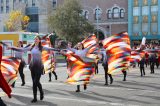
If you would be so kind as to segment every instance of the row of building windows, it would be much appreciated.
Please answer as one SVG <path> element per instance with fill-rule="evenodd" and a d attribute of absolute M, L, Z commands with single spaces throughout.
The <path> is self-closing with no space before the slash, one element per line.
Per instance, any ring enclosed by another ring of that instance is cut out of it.
<path fill-rule="evenodd" d="M 133 24 L 133 35 L 139 35 L 140 32 L 142 32 L 142 35 L 148 35 L 150 33 L 154 35 L 158 33 L 158 23 L 144 23 L 140 24 Z"/>
<path fill-rule="evenodd" d="M 146 6 L 144 7 L 134 7 L 133 10 L 133 16 L 140 16 L 143 15 L 141 16 L 145 15 L 156 14 L 158 14 L 158 6 Z"/>
<path fill-rule="evenodd" d="M 158 15 L 152 15 L 150 21 L 148 17 L 150 16 L 143 16 L 142 19 L 142 23 L 148 23 L 149 21 L 153 22 L 157 22 L 158 20 Z M 133 23 L 139 23 L 140 22 L 140 18 L 142 18 L 138 16 L 134 16 L 133 19 Z"/>
<path fill-rule="evenodd" d="M 149 1 L 147 0 L 134 0 L 134 7 L 138 7 L 139 6 L 139 2 L 142 1 L 142 5 L 145 6 L 149 5 Z M 158 0 L 151 0 L 151 5 L 158 5 Z"/>
<path fill-rule="evenodd" d="M 4 6 L 4 0 L 0 0 L 0 13 L 4 13 L 4 12 L 9 13 L 10 10 L 10 6 L 9 6 L 10 3 L 9 2 L 12 2 L 10 0 L 6 0 L 6 6 Z M 13 11 L 15 8 L 18 1 L 20 3 L 23 1 L 28 6 L 28 2 L 29 2 L 28 0 L 13 0 Z M 52 1 L 52 5 L 55 10 L 57 4 L 57 0 L 54 0 Z M 36 0 L 32 0 L 32 4 L 31 4 L 32 6 L 36 6 Z M 4 8 L 7 10 L 5 11 Z M 6 7 L 6 8 L 5 7 Z"/>
<path fill-rule="evenodd" d="M 113 19 L 124 18 L 125 16 L 125 10 L 122 8 L 115 7 L 111 9 L 108 9 L 107 12 L 107 18 L 109 19 Z M 101 20 L 102 16 L 102 12 L 101 8 L 96 8 L 94 11 L 94 16 L 95 20 Z M 86 19 L 90 18 L 87 16 L 89 15 L 89 11 L 88 10 L 84 10 L 83 9 L 82 14 Z"/>

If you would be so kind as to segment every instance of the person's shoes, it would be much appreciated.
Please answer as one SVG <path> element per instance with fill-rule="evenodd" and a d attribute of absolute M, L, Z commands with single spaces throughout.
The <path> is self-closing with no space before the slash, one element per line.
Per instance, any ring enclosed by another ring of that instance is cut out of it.
<path fill-rule="evenodd" d="M 108 86 L 108 83 L 103 84 L 106 86 Z"/>
<path fill-rule="evenodd" d="M 22 83 L 21 86 L 24 86 L 25 84 L 26 83 Z"/>
<path fill-rule="evenodd" d="M 44 93 L 41 93 L 40 96 L 40 100 L 43 100 L 44 97 Z"/>
<path fill-rule="evenodd" d="M 48 81 L 51 82 L 51 79 Z"/>
<path fill-rule="evenodd" d="M 113 82 L 113 77 L 110 81 L 110 84 L 114 83 Z"/>
<path fill-rule="evenodd" d="M 30 102 L 33 103 L 37 102 L 37 99 L 34 99 Z"/>
<path fill-rule="evenodd" d="M 56 76 L 55 79 L 56 80 L 59 78 Z"/>
<path fill-rule="evenodd" d="M 88 89 L 87 88 L 87 85 L 84 85 L 84 90 Z"/>
<path fill-rule="evenodd" d="M 80 90 L 76 90 L 76 92 L 80 92 Z"/>
<path fill-rule="evenodd" d="M 126 81 L 126 79 L 123 79 L 123 81 Z"/>

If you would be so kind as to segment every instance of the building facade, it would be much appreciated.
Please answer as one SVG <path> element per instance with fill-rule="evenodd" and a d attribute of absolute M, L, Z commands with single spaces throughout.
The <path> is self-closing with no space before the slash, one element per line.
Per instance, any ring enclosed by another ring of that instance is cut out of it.
<path fill-rule="evenodd" d="M 22 13 L 29 16 L 30 18 L 30 22 L 27 28 L 27 31 L 34 32 L 44 33 L 48 33 L 47 16 L 50 11 L 52 11 L 52 12 L 56 9 L 57 5 L 57 0 L 0 0 L 0 32 L 6 31 L 5 30 L 5 23 L 8 19 L 9 13 L 14 10 L 18 10 L 22 11 Z"/>
<path fill-rule="evenodd" d="M 83 10 L 83 14 L 86 19 L 93 23 L 98 33 L 97 33 L 100 37 L 100 39 L 102 39 L 107 36 L 118 33 L 122 31 L 127 31 L 128 29 L 128 13 L 127 15 L 128 7 L 128 0 L 84 0 L 80 0 Z M 64 0 L 0 0 L 1 2 L 0 7 L 1 5 L 0 16 L 0 17 L 4 17 L 2 18 L 0 18 L 0 22 L 1 26 L 0 31 L 4 31 L 4 24 L 3 18 L 4 18 L 8 17 L 6 15 L 18 5 L 15 6 L 15 3 L 24 3 L 25 5 L 25 14 L 29 16 L 30 18 L 30 22 L 27 28 L 28 31 L 33 32 L 48 33 L 49 31 L 49 29 L 47 23 L 47 16 L 50 12 L 54 12 L 57 6 L 63 4 Z M 17 7 L 21 8 L 20 7 L 20 6 Z"/>
<path fill-rule="evenodd" d="M 160 41 L 160 15 L 160 11 L 158 11 L 160 8 L 160 0 L 128 0 L 128 30 L 131 40 L 132 45 L 136 45 L 140 43 L 141 39 L 145 36 L 147 40 L 148 43 L 159 43 Z"/>
<path fill-rule="evenodd" d="M 83 10 L 83 14 L 87 20 L 88 19 L 91 23 L 92 22 L 95 27 L 96 30 L 97 28 L 99 39 L 103 39 L 108 36 L 119 33 L 123 31 L 127 31 L 128 29 L 128 0 L 80 0 L 80 1 L 82 5 Z"/>

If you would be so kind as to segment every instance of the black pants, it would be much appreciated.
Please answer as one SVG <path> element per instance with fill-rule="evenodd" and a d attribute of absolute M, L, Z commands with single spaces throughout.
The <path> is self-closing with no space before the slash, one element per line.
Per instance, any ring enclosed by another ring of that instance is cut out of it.
<path fill-rule="evenodd" d="M 126 71 L 122 71 L 122 72 L 124 76 L 123 81 L 126 81 L 127 72 Z"/>
<path fill-rule="evenodd" d="M 152 73 L 154 73 L 154 64 L 152 62 L 150 66 L 151 72 Z"/>
<path fill-rule="evenodd" d="M 77 85 L 77 91 L 80 91 L 80 85 Z M 87 88 L 87 85 L 85 83 L 84 85 L 84 90 L 88 89 Z"/>
<path fill-rule="evenodd" d="M 23 61 L 21 61 L 18 69 L 19 71 L 19 72 L 22 82 L 23 85 L 25 82 L 25 76 L 23 72 L 24 67 L 25 65 Z M 15 87 L 15 82 L 17 81 L 13 82 L 14 83 L 10 86 Z"/>
<path fill-rule="evenodd" d="M 56 81 L 57 79 L 57 75 L 55 71 L 53 71 L 49 73 L 49 81 L 51 81 L 52 72 L 54 74 Z"/>
<path fill-rule="evenodd" d="M 113 79 L 111 74 L 108 74 L 108 67 L 107 66 L 103 66 L 105 74 L 105 84 L 108 84 L 108 75 L 110 78 L 111 84 L 113 80 Z"/>
<path fill-rule="evenodd" d="M 33 85 L 33 91 L 34 99 L 37 99 L 37 88 L 38 86 L 41 96 L 43 93 L 43 91 L 41 83 L 40 84 L 41 73 L 37 73 L 35 70 L 31 70 L 31 74 Z"/>
<path fill-rule="evenodd" d="M 21 76 L 22 83 L 25 83 L 25 76 L 23 72 L 24 66 L 25 66 L 24 62 L 21 62 L 18 70 L 19 70 L 20 78 Z"/>
<path fill-rule="evenodd" d="M 7 106 L 3 101 L 0 96 L 0 106 Z"/>
<path fill-rule="evenodd" d="M 140 67 L 141 76 L 145 75 L 145 71 L 144 67 Z"/>
<path fill-rule="evenodd" d="M 98 72 L 98 63 L 99 62 L 95 63 L 95 74 L 98 74 L 99 70 Z"/>

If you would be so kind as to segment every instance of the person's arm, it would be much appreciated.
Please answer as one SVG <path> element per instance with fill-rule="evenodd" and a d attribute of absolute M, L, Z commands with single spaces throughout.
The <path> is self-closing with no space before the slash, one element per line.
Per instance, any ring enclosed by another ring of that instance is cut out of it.
<path fill-rule="evenodd" d="M 77 49 L 72 48 L 68 47 L 67 49 L 75 53 L 77 50 Z"/>
<path fill-rule="evenodd" d="M 21 52 L 25 52 L 30 50 L 31 48 L 31 46 L 24 48 L 20 48 L 12 46 L 7 48 L 10 49 Z"/>

